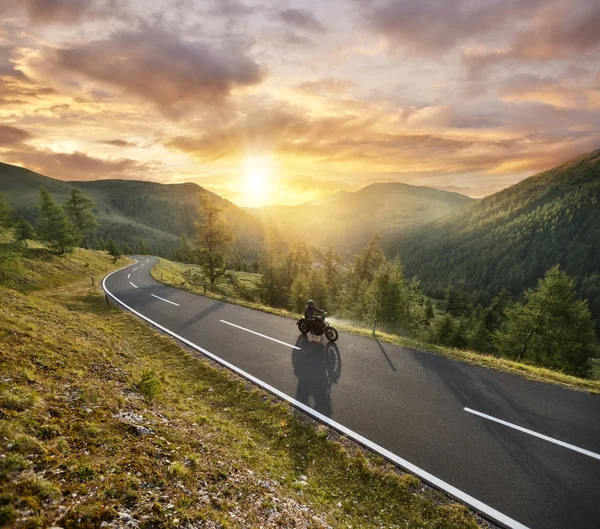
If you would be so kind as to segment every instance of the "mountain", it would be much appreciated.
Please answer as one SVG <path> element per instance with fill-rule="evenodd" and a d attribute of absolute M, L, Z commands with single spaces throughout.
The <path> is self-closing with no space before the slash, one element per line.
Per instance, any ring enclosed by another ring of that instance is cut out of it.
<path fill-rule="evenodd" d="M 106 180 L 83 182 L 66 182 L 51 178 L 17 166 L 0 163 L 0 191 L 20 214 L 34 223 L 37 216 L 36 207 L 39 197 L 39 189 L 44 186 L 59 204 L 64 203 L 73 187 L 79 188 L 96 203 L 96 214 L 101 225 L 100 235 L 106 238 L 110 236 L 120 245 L 127 242 L 134 248 L 138 239 L 144 240 L 155 252 L 160 248 L 168 254 L 178 246 L 181 233 L 194 234 L 194 222 L 200 219 L 197 210 L 200 195 L 207 193 L 224 208 L 224 214 L 236 238 L 242 258 L 255 259 L 263 237 L 264 230 L 261 222 L 232 203 L 193 183 L 175 184 L 161 184 L 152 182 L 128 180 Z"/>
<path fill-rule="evenodd" d="M 460 212 L 399 236 L 388 245 L 387 250 L 394 255 L 399 254 L 408 274 L 419 277 L 427 293 L 440 297 L 448 284 L 463 280 L 469 289 L 480 292 L 482 301 L 486 302 L 504 287 L 516 295 L 535 284 L 552 265 L 558 264 L 569 274 L 577 277 L 577 294 L 588 299 L 592 314 L 600 332 L 600 149 L 579 157 L 558 167 L 531 177 L 468 206 Z"/>
<path fill-rule="evenodd" d="M 354 192 L 340 191 L 322 199 L 295 206 L 269 206 L 261 208 L 245 208 L 266 224 L 274 223 L 284 233 L 293 235 L 317 246 L 332 246 L 346 256 L 358 251 L 378 230 L 386 238 L 392 237 L 405 228 L 424 224 L 457 211 L 474 200 L 461 194 L 399 183 L 376 183 Z"/>

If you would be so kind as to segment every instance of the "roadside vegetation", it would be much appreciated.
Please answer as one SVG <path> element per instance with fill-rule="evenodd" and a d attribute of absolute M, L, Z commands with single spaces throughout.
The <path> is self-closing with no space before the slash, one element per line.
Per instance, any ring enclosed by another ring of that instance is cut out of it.
<path fill-rule="evenodd" d="M 477 528 L 477 519 L 466 509 L 370 453 L 311 420 L 243 380 L 182 348 L 173 338 L 163 336 L 123 310 L 107 306 L 99 284 L 104 272 L 125 264 L 104 252 L 82 250 L 61 256 L 41 248 L 18 248 L 3 242 L 2 249 L 15 253 L 21 265 L 0 280 L 0 466 L 0 524 L 9 527 L 137 527 L 143 528 L 178 527 L 384 527 Z"/>
<path fill-rule="evenodd" d="M 388 260 L 381 247 L 381 236 L 377 234 L 348 264 L 331 248 L 317 256 L 318 262 L 303 242 L 287 242 L 275 231 L 270 232 L 255 268 L 259 273 L 249 273 L 238 257 L 232 237 L 217 208 L 211 207 L 202 224 L 197 224 L 199 245 L 197 249 L 184 234 L 174 256 L 189 263 L 175 263 L 162 259 L 152 272 L 155 278 L 176 287 L 274 313 L 294 317 L 301 313 L 308 299 L 313 299 L 318 306 L 325 308 L 337 319 L 336 326 L 363 335 L 376 328 L 380 338 L 390 342 L 524 375 L 539 380 L 600 392 L 595 360 L 600 354 L 587 301 L 575 298 L 575 281 L 557 266 L 552 267 L 538 283 L 537 288 L 526 291 L 522 299 L 515 300 L 505 291 L 500 292 L 486 309 L 477 304 L 462 282 L 448 287 L 443 300 L 433 300 L 424 295 L 417 280 L 407 278 L 399 258 Z M 214 252 L 207 241 L 217 241 Z"/>
<path fill-rule="evenodd" d="M 552 383 L 600 394 L 600 359 L 591 359 L 592 373 L 588 379 L 570 375 L 554 370 L 489 354 L 437 344 L 421 339 L 377 330 L 376 337 L 379 341 L 430 353 L 443 355 L 458 360 L 481 366 L 504 371 L 542 382 Z M 216 299 L 233 303 L 257 310 L 296 319 L 300 314 L 290 309 L 276 308 L 261 302 L 260 293 L 261 275 L 256 273 L 230 271 L 225 275 L 235 278 L 235 282 L 244 285 L 244 292 L 240 295 L 239 289 L 231 288 L 229 279 L 224 279 L 214 290 L 204 289 L 206 282 L 200 266 L 160 259 L 150 273 L 155 279 L 175 288 Z M 373 338 L 373 327 L 332 316 L 330 320 L 338 329 L 365 337 Z"/>

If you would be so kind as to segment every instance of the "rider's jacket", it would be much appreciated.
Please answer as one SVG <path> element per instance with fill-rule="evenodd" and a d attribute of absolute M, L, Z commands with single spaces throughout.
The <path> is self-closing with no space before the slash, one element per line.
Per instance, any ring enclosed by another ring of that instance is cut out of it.
<path fill-rule="evenodd" d="M 315 315 L 315 313 L 321 313 L 325 312 L 321 309 L 320 309 L 315 306 L 310 307 L 312 306 L 307 305 L 305 309 L 304 314 L 305 318 L 313 318 Z"/>

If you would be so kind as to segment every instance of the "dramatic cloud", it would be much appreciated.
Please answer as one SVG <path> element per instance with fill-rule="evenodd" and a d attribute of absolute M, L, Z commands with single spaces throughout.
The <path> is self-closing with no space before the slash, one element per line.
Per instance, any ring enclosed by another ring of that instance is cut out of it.
<path fill-rule="evenodd" d="M 217 48 L 204 42 L 183 40 L 175 35 L 155 28 L 145 28 L 138 31 L 123 31 L 115 33 L 109 39 L 90 42 L 76 46 L 58 48 L 48 52 L 47 61 L 37 66 L 56 72 L 71 72 L 96 81 L 120 88 L 128 93 L 150 101 L 167 114 L 174 117 L 195 106 L 220 105 L 230 96 L 232 90 L 258 84 L 265 77 L 265 71 L 235 41 Z"/>
<path fill-rule="evenodd" d="M 301 0 L 284 5 L 245 0 L 0 0 L 0 158 L 64 179 L 139 178 L 173 182 L 194 181 L 245 205 L 247 159 L 267 158 L 272 190 L 264 200 L 286 204 L 299 203 L 339 189 L 342 181 L 353 190 L 373 182 L 394 181 L 458 190 L 476 196 L 485 195 L 581 153 L 600 148 L 600 5 L 597 0 L 333 0 L 323 3 Z"/>
<path fill-rule="evenodd" d="M 497 49 L 477 49 L 467 50 L 464 55 L 464 61 L 468 68 L 472 77 L 480 76 L 490 66 L 506 61 L 529 62 L 542 62 L 556 60 L 566 60 L 570 58 L 582 59 L 588 54 L 600 52 L 600 4 L 594 0 L 580 0 L 577 5 L 577 9 L 573 9 L 573 4 L 569 2 L 548 2 L 526 21 L 525 28 L 518 32 L 507 46 Z"/>
<path fill-rule="evenodd" d="M 12 163 L 18 164 L 46 175 L 64 180 L 91 180 L 117 178 L 134 178 L 143 179 L 154 176 L 154 164 L 141 163 L 134 160 L 124 158 L 114 159 L 103 159 L 92 157 L 82 152 L 66 153 L 56 152 L 46 149 L 39 149 L 32 147 L 7 152 L 2 155 L 4 159 Z"/>
<path fill-rule="evenodd" d="M 316 18 L 314 14 L 307 10 L 303 9 L 287 8 L 289 9 L 280 9 L 276 10 L 276 15 L 278 19 L 291 27 L 304 31 L 315 33 L 325 33 L 325 26 Z"/>
<path fill-rule="evenodd" d="M 118 4 L 115 0 L 2 0 L 0 7 L 0 14 L 15 14 L 23 12 L 35 23 L 41 24 L 58 23 L 70 23 L 77 22 L 86 16 L 97 17 L 102 17 L 106 16 L 110 13 L 116 11 Z"/>
<path fill-rule="evenodd" d="M 12 126 L 0 125 L 0 147 L 3 146 L 20 143 L 29 139 L 33 136 L 26 131 Z"/>

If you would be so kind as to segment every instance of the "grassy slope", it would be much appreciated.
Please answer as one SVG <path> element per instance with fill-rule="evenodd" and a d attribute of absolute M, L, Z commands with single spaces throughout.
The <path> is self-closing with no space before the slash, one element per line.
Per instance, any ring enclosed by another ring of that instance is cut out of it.
<path fill-rule="evenodd" d="M 533 380 L 552 383 L 600 394 L 600 365 L 597 361 L 593 361 L 593 380 L 583 379 L 547 369 L 476 352 L 425 343 L 417 340 L 401 336 L 378 332 L 376 337 L 381 341 L 426 352 L 444 355 L 454 359 L 467 362 L 524 376 Z M 189 291 L 198 294 L 203 294 L 202 279 L 199 267 L 172 262 L 161 258 L 160 261 L 151 272 L 154 278 L 174 287 Z M 208 296 L 243 305 L 247 307 L 293 318 L 299 317 L 291 312 L 262 305 L 256 301 L 236 297 L 236 293 L 224 286 L 215 293 L 207 293 Z M 331 319 L 334 324 L 341 330 L 367 337 L 372 337 L 371 329 L 355 325 L 348 325 L 340 324 Z M 253 288 L 257 288 L 259 278 L 258 274 L 245 274 L 252 277 Z"/>
<path fill-rule="evenodd" d="M 328 527 L 476 527 L 476 522 L 465 508 L 453 503 L 412 476 L 398 473 L 380 458 L 366 452 L 225 371 L 181 348 L 174 340 L 159 334 L 126 312 L 107 307 L 98 283 L 106 267 L 115 267 L 103 254 L 82 251 L 65 259 L 52 256 L 40 261 L 39 250 L 19 252 L 22 266 L 10 282 L 16 290 L 0 286 L 0 460 L 0 522 L 12 527 L 96 527 L 106 520 L 110 527 L 123 526 L 131 517 L 142 527 Z M 95 274 L 96 286 L 91 286 L 90 273 Z"/>
<path fill-rule="evenodd" d="M 194 229 L 193 221 L 198 220 L 197 211 L 200 195 L 207 193 L 224 208 L 224 214 L 237 238 L 242 256 L 256 258 L 256 249 L 262 239 L 263 227 L 259 220 L 227 200 L 192 183 L 180 184 L 163 184 L 152 182 L 128 180 L 113 180 L 66 182 L 45 176 L 24 168 L 0 162 L 0 192 L 19 213 L 33 222 L 37 215 L 35 207 L 39 200 L 39 189 L 44 186 L 60 205 L 67 200 L 73 186 L 79 188 L 94 201 L 97 207 L 97 216 L 102 228 L 101 233 L 104 238 L 111 236 L 119 245 L 126 241 L 134 248 L 139 238 L 155 249 L 159 246 L 168 252 L 178 247 L 181 232 L 192 233 Z"/>

